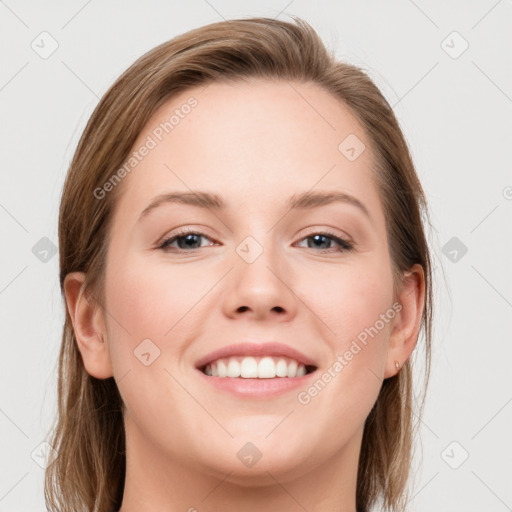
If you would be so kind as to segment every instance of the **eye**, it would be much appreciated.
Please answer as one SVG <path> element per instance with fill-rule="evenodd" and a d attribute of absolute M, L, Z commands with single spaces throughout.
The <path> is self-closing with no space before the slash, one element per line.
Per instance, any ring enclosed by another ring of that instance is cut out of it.
<path fill-rule="evenodd" d="M 324 252 L 339 252 L 351 251 L 354 247 L 353 243 L 350 242 L 333 234 L 332 232 L 322 231 L 324 232 L 314 233 L 303 238 L 302 240 L 308 240 L 310 239 L 314 241 L 308 244 L 308 248 L 315 248 L 324 249 L 323 253 Z M 335 247 L 333 251 L 332 248 L 326 247 L 328 248 L 322 247 L 326 240 L 329 244 L 329 240 L 334 242 L 339 247 Z"/>
<path fill-rule="evenodd" d="M 199 232 L 189 231 L 183 231 L 179 233 L 165 239 L 159 244 L 158 248 L 163 250 L 167 250 L 170 248 L 175 249 L 177 248 L 170 245 L 178 241 L 178 245 L 177 249 L 181 250 L 192 249 L 196 249 L 201 248 L 200 244 L 198 248 L 196 245 L 201 237 L 210 240 L 207 236 Z"/>
<path fill-rule="evenodd" d="M 341 238 L 330 232 L 325 231 L 317 233 L 314 233 L 300 240 L 313 240 L 313 242 L 308 244 L 308 248 L 313 248 L 320 249 L 324 252 L 343 252 L 352 250 L 354 247 L 353 243 Z M 165 239 L 159 244 L 158 248 L 165 251 L 172 249 L 180 251 L 194 250 L 202 247 L 199 240 L 199 247 L 197 245 L 199 239 L 203 238 L 211 241 L 211 239 L 202 233 L 189 230 L 185 230 Z M 337 246 L 336 247 L 322 247 L 326 243 L 334 242 Z M 176 241 L 179 246 L 171 247 Z"/>

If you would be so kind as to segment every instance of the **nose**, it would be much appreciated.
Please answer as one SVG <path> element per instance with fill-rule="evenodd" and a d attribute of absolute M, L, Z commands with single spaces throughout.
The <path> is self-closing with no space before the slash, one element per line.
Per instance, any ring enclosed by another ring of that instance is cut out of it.
<path fill-rule="evenodd" d="M 233 263 L 234 267 L 227 277 L 227 285 L 228 289 L 223 300 L 223 308 L 225 315 L 231 318 L 244 317 L 259 321 L 268 320 L 283 322 L 290 322 L 296 315 L 298 298 L 293 289 L 293 272 L 279 251 L 270 247 L 270 242 L 259 246 L 253 242 L 245 245 L 233 256 Z M 252 262 L 252 258 L 247 256 L 251 252 L 259 254 Z"/>

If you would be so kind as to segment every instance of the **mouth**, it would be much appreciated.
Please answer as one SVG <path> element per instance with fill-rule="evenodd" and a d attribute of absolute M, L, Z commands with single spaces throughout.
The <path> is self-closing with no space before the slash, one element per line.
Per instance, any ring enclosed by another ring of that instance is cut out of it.
<path fill-rule="evenodd" d="M 295 359 L 283 356 L 263 356 L 259 357 L 249 356 L 230 356 L 232 357 L 220 358 L 203 365 L 198 368 L 203 374 L 209 377 L 247 379 L 299 378 L 312 373 L 318 369 L 315 365 L 305 364 Z"/>
<path fill-rule="evenodd" d="M 264 342 L 244 341 L 244 342 L 223 347 L 212 352 L 196 361 L 195 367 L 205 375 L 211 377 L 238 379 L 296 379 L 312 373 L 318 369 L 317 362 L 294 347 L 274 341 Z"/>
<path fill-rule="evenodd" d="M 285 396 L 308 384 L 316 376 L 312 375 L 320 368 L 318 362 L 292 346 L 274 341 L 259 343 L 250 341 L 223 347 L 212 352 L 196 361 L 195 367 L 204 383 L 220 392 L 239 399 L 264 400 Z"/>

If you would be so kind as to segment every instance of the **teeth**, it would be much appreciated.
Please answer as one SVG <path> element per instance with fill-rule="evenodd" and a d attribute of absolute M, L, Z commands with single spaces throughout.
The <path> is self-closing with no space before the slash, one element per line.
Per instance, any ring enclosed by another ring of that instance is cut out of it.
<path fill-rule="evenodd" d="M 235 360 L 229 360 L 227 370 L 227 376 L 230 377 L 234 378 L 242 376 L 241 375 L 240 368 L 240 364 Z"/>
<path fill-rule="evenodd" d="M 272 357 L 268 356 L 262 357 L 249 357 L 233 357 L 220 359 L 207 365 L 204 371 L 205 374 L 210 376 L 238 378 L 266 378 L 285 377 L 291 378 L 296 377 L 300 377 L 306 374 L 305 364 L 299 363 L 295 360 L 283 357 Z"/>

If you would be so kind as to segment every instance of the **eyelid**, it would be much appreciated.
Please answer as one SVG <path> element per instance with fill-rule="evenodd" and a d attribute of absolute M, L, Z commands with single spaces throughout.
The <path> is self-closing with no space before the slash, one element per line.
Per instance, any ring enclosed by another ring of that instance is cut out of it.
<path fill-rule="evenodd" d="M 339 228 L 309 226 L 303 230 L 307 230 L 305 234 L 301 235 L 301 239 L 305 237 L 311 236 L 315 234 L 323 234 L 339 238 L 341 238 L 347 242 L 355 245 L 356 242 L 354 240 L 349 234 Z"/>
<path fill-rule="evenodd" d="M 192 253 L 201 249 L 214 246 L 219 244 L 203 233 L 195 232 L 187 232 L 183 233 L 177 233 L 170 236 L 164 237 L 158 244 L 155 249 L 160 250 L 166 252 L 172 253 L 172 252 L 185 254 L 188 253 Z M 186 237 L 191 234 L 192 234 L 207 240 L 211 240 L 212 243 L 208 243 L 207 245 L 196 248 L 187 249 L 183 249 L 175 247 L 171 247 L 171 244 L 175 244 L 178 239 Z"/>
<path fill-rule="evenodd" d="M 335 252 L 344 253 L 357 249 L 357 244 L 350 236 L 345 233 L 341 234 L 336 233 L 332 228 L 316 228 L 309 226 L 310 231 L 298 236 L 298 240 L 294 243 L 296 244 L 315 235 L 325 236 L 332 239 L 337 246 L 337 248 L 326 249 L 314 252 L 325 253 Z M 172 244 L 179 238 L 192 234 L 202 237 L 214 242 L 212 245 L 218 244 L 214 237 L 209 235 L 206 228 L 202 227 L 198 229 L 194 229 L 191 225 L 180 229 L 162 237 L 155 248 L 165 251 L 172 252 L 172 248 L 177 250 L 175 251 L 184 253 L 197 251 L 197 250 L 208 246 L 187 250 L 173 248 L 163 245 L 172 240 Z"/>
<path fill-rule="evenodd" d="M 158 247 L 165 242 L 171 239 L 176 237 L 185 236 L 189 234 L 195 234 L 200 235 L 213 241 L 215 241 L 215 237 L 209 234 L 209 230 L 205 227 L 202 226 L 197 228 L 192 225 L 187 225 L 185 226 L 176 228 L 159 239 L 160 240 L 156 243 L 157 247 Z"/>
<path fill-rule="evenodd" d="M 339 248 L 339 252 L 346 252 L 351 251 L 356 249 L 357 245 L 355 241 L 351 237 L 344 234 L 340 235 L 334 232 L 329 229 L 317 229 L 303 235 L 304 236 L 299 237 L 298 242 L 300 242 L 315 235 L 319 235 L 324 236 L 333 240 L 337 244 Z M 331 252 L 330 248 L 323 251 L 326 252 Z"/>

